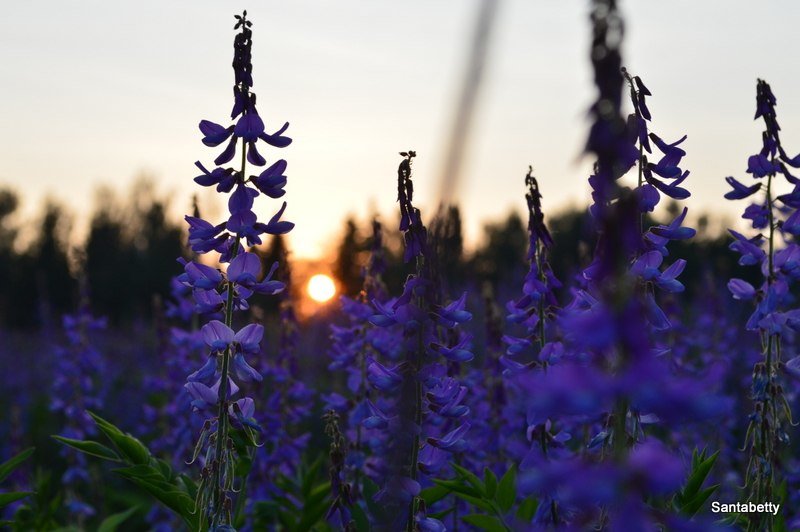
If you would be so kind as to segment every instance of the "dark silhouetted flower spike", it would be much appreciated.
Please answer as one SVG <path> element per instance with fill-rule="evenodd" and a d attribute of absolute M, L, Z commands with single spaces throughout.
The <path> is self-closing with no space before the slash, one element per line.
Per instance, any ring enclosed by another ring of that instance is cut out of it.
<path fill-rule="evenodd" d="M 287 146 L 292 140 L 284 136 L 288 123 L 273 134 L 268 134 L 256 108 L 256 95 L 250 91 L 253 86 L 251 53 L 252 41 L 251 21 L 246 20 L 246 12 L 236 17 L 233 67 L 235 75 L 233 109 L 230 116 L 236 123 L 227 127 L 205 120 L 200 122 L 203 144 L 212 147 L 227 143 L 223 151 L 214 161 L 216 165 L 226 164 L 234 158 L 238 145 L 241 156 L 239 168 L 219 167 L 209 170 L 200 163 L 196 163 L 202 174 L 194 180 L 202 186 L 216 185 L 217 192 L 228 193 L 228 220 L 215 225 L 196 216 L 187 216 L 190 246 L 197 255 L 217 251 L 222 263 L 228 263 L 226 271 L 195 261 L 186 263 L 180 281 L 192 291 L 197 311 L 201 313 L 220 313 L 219 319 L 214 319 L 202 326 L 201 333 L 209 355 L 203 365 L 189 376 L 185 387 L 191 398 L 192 407 L 207 416 L 192 460 L 200 458 L 204 472 L 197 495 L 197 507 L 211 530 L 232 530 L 232 495 L 235 485 L 235 448 L 230 433 L 233 427 L 240 430 L 254 446 L 260 430 L 256 418 L 254 401 L 248 397 L 234 399 L 240 389 L 237 383 L 262 381 L 262 375 L 248 362 L 248 358 L 258 355 L 264 330 L 261 325 L 251 323 L 234 330 L 233 311 L 249 309 L 248 298 L 254 293 L 275 294 L 283 290 L 284 284 L 272 279 L 277 263 L 264 276 L 260 258 L 254 253 L 245 251 L 243 242 L 249 246 L 260 244 L 262 234 L 278 235 L 289 232 L 294 224 L 281 220 L 286 207 L 285 201 L 268 223 L 259 222 L 254 211 L 254 200 L 261 194 L 274 198 L 283 196 L 285 161 L 277 160 L 258 176 L 247 176 L 247 163 L 257 166 L 266 166 L 266 160 L 257 150 L 258 140 L 279 148 Z"/>
<path fill-rule="evenodd" d="M 558 357 L 563 349 L 560 343 L 553 343 L 547 350 L 546 323 L 548 315 L 554 316 L 557 302 L 553 291 L 561 287 L 548 262 L 547 254 L 553 243 L 552 238 L 544 222 L 544 216 L 541 206 L 541 195 L 537 181 L 530 166 L 524 181 L 527 187 L 526 197 L 528 209 L 528 223 L 529 243 L 528 252 L 529 270 L 525 277 L 522 297 L 507 304 L 507 319 L 510 323 L 523 325 L 527 331 L 526 337 L 505 336 L 504 340 L 508 346 L 506 354 L 501 360 L 508 372 L 522 371 L 527 368 L 547 366 Z M 535 351 L 534 356 L 529 355 L 531 350 Z"/>
<path fill-rule="evenodd" d="M 398 197 L 401 213 L 400 229 L 404 234 L 406 246 L 405 261 L 415 260 L 415 272 L 406 279 L 402 295 L 384 302 L 374 298 L 371 302 L 377 312 L 368 319 L 374 325 L 392 332 L 395 344 L 401 346 L 401 352 L 382 361 L 372 358 L 367 367 L 367 378 L 376 394 L 368 403 L 370 414 L 363 422 L 364 427 L 383 430 L 386 434 L 379 482 L 381 489 L 375 497 L 386 510 L 386 522 L 377 522 L 378 529 L 413 530 L 419 527 L 443 526 L 439 521 L 427 516 L 420 494 L 422 475 L 436 475 L 453 455 L 467 448 L 465 436 L 470 426 L 466 419 L 470 409 L 463 403 L 467 390 L 453 377 L 448 375 L 448 363 L 459 363 L 471 360 L 470 338 L 458 332 L 457 326 L 471 319 L 471 314 L 465 310 L 466 294 L 448 304 L 440 304 L 441 297 L 434 282 L 427 243 L 427 232 L 421 220 L 420 211 L 413 206 L 413 183 L 411 179 L 411 161 L 415 155 L 414 151 L 400 153 L 403 158 L 398 169 Z"/>

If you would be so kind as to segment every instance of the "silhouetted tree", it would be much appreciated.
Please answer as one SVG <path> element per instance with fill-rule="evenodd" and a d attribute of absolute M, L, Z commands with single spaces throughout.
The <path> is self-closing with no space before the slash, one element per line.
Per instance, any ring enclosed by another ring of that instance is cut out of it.
<path fill-rule="evenodd" d="M 464 265 L 462 224 L 459 207 L 451 205 L 440 209 L 431 224 L 430 237 L 430 242 L 436 261 L 434 267 L 445 294 L 453 295 L 463 290 L 465 269 Z"/>
<path fill-rule="evenodd" d="M 486 225 L 484 245 L 476 251 L 472 261 L 472 269 L 479 281 L 490 281 L 495 287 L 502 281 L 508 281 L 513 282 L 521 278 L 524 268 L 528 242 L 526 226 L 518 212 L 512 212 L 504 221 Z"/>
<path fill-rule="evenodd" d="M 53 315 L 59 315 L 72 309 L 76 301 L 77 283 L 70 270 L 68 254 L 70 224 L 61 207 L 52 202 L 47 202 L 41 223 L 38 237 L 31 250 L 32 258 L 36 266 L 34 272 L 35 278 L 34 283 L 39 309 L 39 321 L 46 320 Z"/>
<path fill-rule="evenodd" d="M 136 282 L 133 278 L 137 274 L 134 264 L 133 252 L 126 238 L 121 212 L 113 206 L 113 196 L 109 190 L 99 192 L 100 206 L 93 216 L 85 250 L 86 259 L 85 270 L 93 307 L 98 314 L 106 315 L 117 323 L 123 318 L 131 316 L 133 312 L 132 305 Z"/>
<path fill-rule="evenodd" d="M 19 258 L 14 249 L 18 230 L 12 223 L 12 218 L 18 207 L 19 202 L 17 194 L 8 189 L 0 189 L 0 278 L 4 280 L 0 284 L 0 317 L 5 325 L 13 321 L 12 315 L 16 313 L 15 294 L 18 290 L 21 279 L 22 270 Z"/>
<path fill-rule="evenodd" d="M 361 288 L 362 281 L 361 276 L 361 270 L 364 265 L 362 256 L 364 249 L 363 242 L 359 240 L 358 228 L 354 219 L 351 217 L 345 221 L 345 230 L 343 238 L 339 247 L 335 267 L 335 274 L 342 288 L 342 293 L 349 296 L 354 296 L 358 294 Z"/>
<path fill-rule="evenodd" d="M 181 272 L 181 268 L 175 259 L 183 254 L 183 234 L 180 227 L 168 221 L 166 217 L 166 205 L 159 200 L 153 200 L 153 202 L 145 206 L 142 212 L 137 213 L 138 227 L 133 237 L 137 273 L 135 280 L 137 287 L 136 293 L 141 296 L 136 304 L 145 305 L 147 309 L 155 294 L 163 299 L 168 296 L 170 287 L 170 279 Z"/>

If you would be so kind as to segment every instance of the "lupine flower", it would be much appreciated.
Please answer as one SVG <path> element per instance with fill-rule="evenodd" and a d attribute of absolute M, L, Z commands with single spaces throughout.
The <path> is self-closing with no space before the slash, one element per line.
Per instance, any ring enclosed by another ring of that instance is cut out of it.
<path fill-rule="evenodd" d="M 107 321 L 103 318 L 96 318 L 90 313 L 88 297 L 84 293 L 77 313 L 64 316 L 63 325 L 67 341 L 66 345 L 58 349 L 56 357 L 57 363 L 52 388 L 51 410 L 63 416 L 64 426 L 61 433 L 64 437 L 80 440 L 86 439 L 96 433 L 96 427 L 86 410 L 98 410 L 103 404 L 99 378 L 103 371 L 104 361 L 99 351 L 94 347 L 91 336 L 106 327 Z M 61 480 L 67 490 L 66 507 L 80 522 L 84 517 L 94 515 L 95 509 L 79 497 L 81 485 L 89 483 L 86 459 L 84 454 L 76 454 L 66 449 L 62 453 L 68 457 L 69 464 Z"/>
<path fill-rule="evenodd" d="M 248 177 L 246 163 L 263 167 L 267 161 L 257 150 L 258 141 L 277 147 L 286 147 L 292 140 L 283 135 L 289 124 L 268 135 L 256 107 L 256 96 L 251 90 L 253 85 L 251 55 L 252 38 L 251 23 L 244 14 L 237 17 L 235 29 L 239 30 L 234 40 L 234 105 L 230 116 L 236 123 L 228 127 L 206 120 L 200 122 L 203 143 L 212 147 L 227 143 L 223 151 L 214 161 L 216 167 L 210 171 L 200 163 L 196 164 L 203 174 L 194 180 L 202 186 L 216 185 L 218 192 L 230 193 L 228 204 L 229 218 L 224 222 L 213 224 L 196 216 L 187 216 L 190 246 L 197 255 L 215 251 L 220 254 L 220 261 L 229 263 L 225 272 L 196 261 L 186 263 L 180 281 L 192 290 L 197 309 L 202 312 L 223 312 L 222 318 L 209 321 L 200 329 L 209 354 L 204 365 L 190 375 L 185 387 L 192 399 L 192 408 L 211 416 L 201 432 L 198 448 L 207 441 L 204 475 L 197 496 L 197 506 L 212 530 L 232 529 L 231 515 L 234 468 L 230 431 L 239 427 L 253 440 L 258 429 L 255 419 L 255 402 L 249 397 L 235 398 L 239 390 L 238 382 L 260 381 L 262 377 L 247 361 L 247 356 L 259 354 L 263 328 L 255 323 L 233 329 L 233 311 L 249 309 L 247 299 L 254 293 L 274 294 L 283 289 L 282 283 L 271 280 L 275 267 L 261 280 L 261 262 L 256 254 L 244 250 L 243 242 L 250 246 L 260 243 L 263 234 L 279 235 L 289 231 L 294 224 L 280 220 L 286 208 L 285 202 L 268 223 L 259 222 L 253 210 L 255 199 L 262 193 L 275 198 L 284 178 L 275 178 L 285 167 L 285 162 L 277 161 L 266 174 Z M 238 145 L 241 152 L 240 168 L 220 168 L 234 158 Z"/>
<path fill-rule="evenodd" d="M 620 519 L 648 524 L 633 527 L 651 528 L 654 521 L 663 523 L 663 517 L 642 503 L 641 493 L 664 494 L 678 487 L 684 472 L 672 450 L 646 436 L 644 426 L 652 422 L 671 423 L 719 416 L 725 405 L 713 391 L 720 374 L 710 371 L 701 377 L 676 375 L 667 363 L 659 338 L 672 326 L 658 300 L 658 291 L 672 294 L 684 290 L 678 278 L 686 263 L 680 259 L 665 263 L 669 241 L 691 238 L 695 230 L 683 226 L 687 210 L 667 225 L 644 227 L 645 213 L 652 211 L 663 194 L 678 200 L 689 196 L 683 184 L 689 173 L 678 167 L 685 152 L 679 147 L 684 139 L 669 143 L 647 130 L 651 115 L 645 101 L 651 94 L 639 77 L 633 77 L 620 67 L 619 42 L 623 27 L 613 0 L 595 2 L 593 56 L 599 98 L 592 110 L 594 122 L 586 148 L 598 158 L 590 180 L 594 202 L 590 209 L 599 233 L 593 262 L 584 270 L 582 283 L 574 290 L 572 302 L 558 312 L 557 325 L 565 344 L 546 353 L 558 361 L 545 372 L 529 372 L 518 375 L 513 381 L 526 399 L 529 437 L 537 436 L 552 445 L 532 446 L 523 463 L 522 483 L 548 503 L 536 520 L 551 527 L 567 523 L 573 527 L 606 526 Z M 625 121 L 620 117 L 622 81 L 628 81 L 634 113 Z M 571 457 L 571 433 L 590 431 L 585 450 Z M 634 166 L 639 173 L 636 188 L 623 187 L 621 179 Z M 510 351 L 527 347 L 523 342 L 510 342 Z M 655 163 L 648 160 L 655 148 L 662 153 Z M 661 470 L 646 465 L 654 460 L 662 462 Z"/>
<path fill-rule="evenodd" d="M 403 159 L 398 169 L 398 198 L 401 214 L 400 230 L 404 233 L 406 262 L 415 261 L 415 273 L 409 276 L 399 297 L 384 303 L 376 299 L 371 301 L 378 312 L 369 319 L 376 326 L 396 331 L 404 349 L 403 357 L 392 365 L 373 359 L 366 368 L 369 380 L 377 394 L 387 398 L 380 407 L 369 400 L 370 414 L 364 421 L 364 426 L 387 431 L 381 491 L 375 496 L 386 509 L 389 522 L 376 524 L 380 527 L 405 527 L 412 519 L 421 527 L 436 529 L 441 523 L 426 516 L 424 504 L 418 496 L 420 489 L 420 472 L 434 474 L 443 468 L 449 454 L 461 452 L 467 446 L 464 437 L 470 426 L 465 419 L 469 410 L 460 406 L 465 396 L 455 379 L 447 377 L 441 358 L 462 361 L 470 360 L 472 355 L 455 328 L 472 317 L 465 309 L 466 296 L 447 304 L 440 304 L 429 261 L 427 230 L 421 220 L 420 212 L 413 204 L 413 183 L 411 177 L 411 165 L 416 152 L 401 152 Z"/>
<path fill-rule="evenodd" d="M 501 359 L 509 372 L 519 371 L 526 368 L 546 366 L 549 362 L 546 355 L 542 360 L 540 356 L 548 347 L 551 351 L 554 347 L 546 338 L 547 320 L 553 316 L 558 305 L 554 293 L 561 285 L 549 265 L 547 254 L 553 243 L 552 238 L 544 222 L 544 217 L 541 206 L 541 195 L 537 181 L 530 166 L 525 182 L 528 189 L 526 196 L 529 214 L 528 223 L 529 244 L 528 251 L 529 270 L 525 277 L 522 298 L 508 303 L 507 308 L 509 312 L 507 318 L 510 323 L 525 325 L 526 335 L 522 337 L 508 335 L 503 338 L 508 346 L 505 357 Z M 530 352 L 535 344 L 538 353 L 532 356 Z M 527 360 L 523 354 L 528 351 Z"/>
<path fill-rule="evenodd" d="M 791 361 L 785 364 L 782 360 L 782 345 L 800 323 L 793 319 L 798 310 L 790 308 L 794 300 L 788 289 L 795 279 L 796 257 L 800 251 L 794 239 L 799 204 L 795 201 L 800 185 L 786 166 L 800 167 L 800 157 L 789 158 L 781 144 L 775 108 L 776 100 L 767 81 L 758 80 L 755 119 L 762 118 L 766 127 L 760 152 L 748 158 L 747 170 L 758 182 L 751 186 L 743 185 L 731 177 L 725 179 L 734 189 L 725 196 L 732 200 L 748 198 L 763 189 L 764 197 L 749 206 L 742 217 L 753 220 L 754 228 L 767 230 L 767 236 L 757 235 L 751 239 L 731 229 L 735 241 L 729 247 L 740 255 L 739 264 L 759 266 L 764 282 L 757 288 L 742 279 L 730 279 L 728 287 L 734 299 L 755 301 L 755 309 L 746 323 L 746 330 L 759 332 L 762 357 L 753 367 L 751 394 L 755 411 L 751 414 L 745 443 L 750 455 L 745 477 L 748 491 L 748 501 L 774 500 L 775 490 L 782 476 L 780 454 L 790 439 L 787 432 L 792 419 L 789 404 L 784 394 L 782 369 L 790 367 Z M 748 530 L 770 529 L 773 525 L 773 516 L 752 514 Z M 791 193 L 782 195 L 775 194 L 780 174 L 795 188 Z M 779 236 L 783 236 L 786 243 L 783 249 L 777 249 Z"/>

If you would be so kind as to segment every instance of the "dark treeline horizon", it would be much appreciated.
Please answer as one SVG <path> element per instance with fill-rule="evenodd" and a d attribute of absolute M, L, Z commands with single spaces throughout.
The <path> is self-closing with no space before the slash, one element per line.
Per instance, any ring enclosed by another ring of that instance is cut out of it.
<path fill-rule="evenodd" d="M 36 224 L 26 226 L 29 245 L 20 248 L 22 222 L 13 223 L 20 202 L 17 193 L 0 187 L 0 274 L 6 282 L 0 284 L 0 328 L 23 329 L 57 326 L 60 316 L 75 310 L 81 297 L 88 297 L 94 313 L 108 317 L 116 325 L 152 318 L 170 292 L 170 280 L 182 271 L 177 257 L 190 258 L 183 220 L 169 218 L 169 199 L 155 195 L 146 181 L 133 186 L 128 203 L 119 202 L 111 191 L 102 189 L 84 240 L 76 245 L 71 238 L 71 220 L 65 208 L 48 199 Z M 488 287 L 501 297 L 518 289 L 526 270 L 527 220 L 514 210 L 503 218 L 484 225 L 483 234 L 472 252 L 465 252 L 460 209 L 453 207 L 442 209 L 430 224 L 430 240 L 438 258 L 437 276 L 451 296 L 469 287 L 480 291 Z M 708 279 L 749 278 L 737 265 L 734 254 L 728 250 L 729 236 L 709 230 L 708 215 L 698 217 L 698 235 L 690 241 L 676 243 L 674 257 L 688 260 L 682 279 L 691 297 Z M 594 234 L 585 210 L 573 208 L 545 217 L 555 242 L 550 257 L 553 270 L 573 277 L 585 266 L 594 246 Z M 351 216 L 344 220 L 332 264 L 342 295 L 357 296 L 362 288 L 362 271 L 368 261 L 372 237 L 372 220 L 361 223 Z M 395 291 L 401 288 L 409 269 L 402 261 L 402 241 L 394 220 L 383 225 L 386 263 L 385 282 Z M 268 237 L 258 250 L 267 264 L 286 256 L 286 243 L 279 237 Z M 674 207 L 667 205 L 664 222 L 676 213 Z M 277 277 L 285 277 L 283 264 Z"/>

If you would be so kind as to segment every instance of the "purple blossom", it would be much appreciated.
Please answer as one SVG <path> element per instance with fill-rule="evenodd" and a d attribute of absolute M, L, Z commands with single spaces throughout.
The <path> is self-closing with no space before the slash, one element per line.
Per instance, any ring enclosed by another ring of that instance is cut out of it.
<path fill-rule="evenodd" d="M 256 148 L 258 140 L 277 147 L 286 147 L 292 140 L 283 136 L 288 124 L 272 135 L 265 134 L 265 125 L 256 108 L 256 96 L 250 91 L 253 85 L 251 56 L 252 34 L 245 12 L 237 20 L 234 44 L 234 105 L 230 116 L 236 123 L 228 127 L 206 120 L 199 122 L 204 144 L 213 147 L 228 143 L 215 160 L 216 167 L 210 171 L 200 163 L 195 164 L 203 173 L 194 180 L 202 186 L 216 185 L 218 192 L 228 193 L 228 220 L 216 225 L 195 216 L 186 216 L 189 227 L 189 243 L 194 253 L 203 254 L 213 251 L 220 253 L 220 261 L 229 263 L 224 274 L 217 268 L 195 261 L 186 263 L 180 282 L 192 289 L 196 310 L 202 313 L 222 312 L 221 319 L 213 319 L 201 327 L 202 337 L 210 352 L 203 366 L 189 375 L 185 388 L 191 398 L 193 409 L 217 414 L 208 421 L 202 432 L 215 444 L 209 446 L 205 474 L 211 477 L 211 482 L 205 482 L 197 500 L 198 507 L 208 519 L 209 529 L 232 529 L 231 498 L 235 463 L 228 449 L 233 447 L 229 434 L 231 427 L 239 427 L 253 439 L 260 428 L 256 420 L 255 403 L 249 396 L 230 402 L 240 389 L 232 377 L 241 382 L 260 382 L 264 376 L 247 362 L 247 357 L 260 354 L 264 327 L 253 322 L 234 332 L 232 312 L 249 308 L 247 300 L 253 293 L 277 294 L 284 288 L 283 283 L 271 279 L 277 265 L 261 280 L 261 262 L 256 254 L 244 250 L 243 242 L 250 246 L 261 243 L 262 234 L 280 235 L 292 230 L 293 224 L 280 219 L 287 206 L 285 202 L 268 223 L 259 222 L 253 208 L 260 189 L 272 199 L 283 195 L 285 160 L 274 163 L 257 178 L 246 179 L 246 163 L 263 167 L 267 161 Z M 241 169 L 220 167 L 233 159 L 239 144 L 243 153 Z"/>

